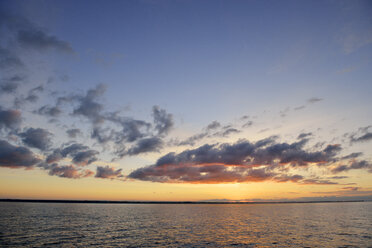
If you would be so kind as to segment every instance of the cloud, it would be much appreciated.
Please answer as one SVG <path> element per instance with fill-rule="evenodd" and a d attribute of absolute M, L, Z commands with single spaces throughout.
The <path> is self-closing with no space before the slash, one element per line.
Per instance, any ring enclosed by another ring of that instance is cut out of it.
<path fill-rule="evenodd" d="M 21 46 L 27 49 L 31 49 L 41 51 L 52 49 L 60 51 L 69 53 L 73 53 L 73 50 L 71 46 L 68 42 L 61 40 L 55 36 L 49 34 L 44 30 L 38 27 L 25 18 L 20 16 L 13 15 L 0 11 L 0 25 L 5 29 L 7 34 L 13 38 L 13 42 L 15 41 Z"/>
<path fill-rule="evenodd" d="M 48 155 L 45 161 L 48 164 L 55 163 L 61 160 L 64 156 L 63 157 L 62 153 L 60 149 L 55 149 L 52 153 Z"/>
<path fill-rule="evenodd" d="M 105 111 L 104 106 L 100 101 L 106 90 L 106 85 L 100 84 L 94 88 L 90 89 L 84 94 L 75 94 L 57 97 L 56 106 L 55 108 L 47 106 L 40 108 L 36 113 L 52 116 L 59 114 L 60 107 L 67 103 L 75 105 L 72 112 L 72 116 L 81 116 L 86 118 L 91 121 L 92 126 L 90 138 L 94 140 L 105 149 L 110 147 L 114 155 L 120 158 L 127 155 L 137 155 L 141 153 L 145 153 L 154 151 L 158 151 L 162 148 L 163 140 L 173 127 L 173 116 L 157 106 L 153 106 L 152 113 L 153 119 L 153 123 L 124 116 L 118 111 L 111 112 Z"/>
<path fill-rule="evenodd" d="M 94 175 L 94 172 L 90 170 L 80 170 L 74 166 L 72 165 L 63 165 L 61 166 L 57 164 L 54 164 L 46 166 L 43 167 L 44 169 L 49 171 L 48 175 L 55 176 L 59 176 L 57 177 L 76 179 L 88 177 Z"/>
<path fill-rule="evenodd" d="M 360 187 L 344 187 L 341 189 L 346 190 L 356 191 L 360 189 Z"/>
<path fill-rule="evenodd" d="M 369 169 L 369 172 L 372 173 L 372 164 L 369 162 L 365 160 L 360 160 L 362 161 L 354 161 L 352 162 L 348 165 L 339 165 L 331 169 L 332 174 L 333 173 L 337 173 L 344 172 L 355 169 Z"/>
<path fill-rule="evenodd" d="M 341 157 L 341 160 L 351 159 L 359 157 L 363 155 L 363 153 L 361 152 L 354 152 L 356 153 L 352 153 L 348 155 Z"/>
<path fill-rule="evenodd" d="M 180 141 L 175 141 L 171 142 L 171 145 L 181 146 L 188 145 L 193 145 L 197 142 L 203 139 L 203 138 L 208 136 L 208 132 L 204 132 L 202 133 L 196 134 L 187 138 L 187 139 Z"/>
<path fill-rule="evenodd" d="M 110 179 L 120 178 L 123 177 L 122 173 L 122 169 L 119 169 L 115 170 L 114 168 L 107 166 L 97 166 L 97 169 L 95 177 L 97 178 Z"/>
<path fill-rule="evenodd" d="M 10 50 L 5 48 L 0 47 L 0 69 L 15 69 L 22 68 L 24 65 L 20 58 Z"/>
<path fill-rule="evenodd" d="M 31 29 L 27 29 L 29 30 L 22 29 L 18 31 L 17 38 L 19 44 L 25 48 L 29 49 L 33 49 L 41 51 L 52 49 L 54 49 L 60 51 L 69 53 L 73 53 L 73 50 L 71 46 L 68 42 L 58 39 L 56 36 L 50 35 L 41 30 L 39 30 L 35 28 Z"/>
<path fill-rule="evenodd" d="M 18 108 L 19 108 L 25 104 L 28 103 L 36 103 L 39 98 L 38 92 L 39 93 L 40 93 L 44 91 L 44 87 L 41 85 L 39 86 L 38 86 L 29 90 L 27 95 L 26 97 L 22 95 L 16 97 L 14 101 L 14 106 Z"/>
<path fill-rule="evenodd" d="M 345 137 L 349 136 L 350 140 L 351 143 L 366 142 L 372 140 L 372 134 L 369 130 L 372 126 L 370 125 L 365 127 L 361 127 L 355 132 L 350 133 L 352 134 L 345 134 Z"/>
<path fill-rule="evenodd" d="M 302 139 L 312 135 L 314 135 L 310 132 L 306 133 L 302 133 L 298 135 L 297 139 Z"/>
<path fill-rule="evenodd" d="M 113 130 L 109 129 L 110 128 L 93 127 L 92 133 L 91 134 L 91 138 L 96 140 L 98 143 L 103 144 L 108 143 L 106 142 L 112 141 L 115 134 L 114 134 Z"/>
<path fill-rule="evenodd" d="M 0 140 L 0 167 L 19 168 L 23 167 L 26 168 L 30 168 L 34 165 L 40 162 L 41 160 L 36 157 L 28 148 L 19 146 L 14 146 L 7 142 L 8 141 Z"/>
<path fill-rule="evenodd" d="M 85 166 L 97 161 L 97 157 L 95 156 L 99 154 L 99 152 L 98 151 L 92 150 L 87 146 L 81 145 L 83 144 L 74 143 L 63 147 L 55 149 L 52 153 L 48 155 L 46 159 L 46 163 L 49 164 L 57 162 L 64 158 L 69 157 L 71 157 L 74 164 L 80 166 Z"/>
<path fill-rule="evenodd" d="M 301 181 L 301 184 L 311 184 L 326 185 L 332 185 L 337 184 L 339 183 L 327 180 L 311 179 L 303 179 L 305 180 Z"/>
<path fill-rule="evenodd" d="M 252 126 L 253 124 L 253 122 L 251 121 L 250 121 L 246 122 L 246 123 L 242 125 L 242 128 L 246 128 Z"/>
<path fill-rule="evenodd" d="M 131 155 L 129 156 L 137 155 L 142 153 L 155 152 L 155 151 L 158 152 L 162 147 L 163 146 L 163 142 L 160 138 L 156 137 L 152 137 L 148 138 L 144 138 L 139 140 L 136 144 L 123 154 L 121 155 Z"/>
<path fill-rule="evenodd" d="M 68 129 L 66 132 L 69 138 L 76 138 L 77 136 L 82 134 L 81 130 L 77 128 L 72 128 L 74 129 Z"/>
<path fill-rule="evenodd" d="M 84 151 L 78 152 L 73 156 L 73 163 L 77 165 L 82 166 L 88 165 L 96 161 L 97 161 L 97 159 L 96 155 L 100 153 L 99 152 L 94 150 L 88 150 Z"/>
<path fill-rule="evenodd" d="M 314 97 L 313 97 L 309 99 L 308 98 L 307 102 L 313 104 L 311 103 L 315 103 L 324 100 L 322 98 Z"/>
<path fill-rule="evenodd" d="M 0 92 L 10 93 L 14 93 L 17 89 L 18 87 L 18 83 L 14 82 L 5 82 L 0 85 Z"/>
<path fill-rule="evenodd" d="M 21 112 L 18 110 L 5 110 L 0 107 L 0 129 L 8 129 L 12 130 L 18 128 L 21 123 L 22 119 L 21 118 Z"/>
<path fill-rule="evenodd" d="M 353 142 L 364 142 L 372 140 L 372 133 L 370 132 L 368 132 L 361 136 L 356 138 L 352 137 L 351 140 Z"/>
<path fill-rule="evenodd" d="M 213 122 L 207 125 L 206 130 L 207 131 L 214 130 L 222 126 L 221 125 L 218 121 L 213 121 Z"/>
<path fill-rule="evenodd" d="M 202 132 L 191 136 L 185 139 L 180 141 L 176 140 L 172 140 L 169 144 L 174 146 L 195 145 L 195 143 L 200 141 L 205 138 L 216 137 L 227 137 L 232 134 L 241 132 L 241 131 L 235 128 L 234 128 L 230 125 L 224 126 L 222 127 L 220 123 L 216 121 L 213 121 L 213 122 L 209 124 L 204 128 Z"/>
<path fill-rule="evenodd" d="M 96 124 L 102 122 L 104 119 L 101 113 L 103 109 L 103 105 L 97 102 L 97 99 L 103 95 L 106 90 L 106 86 L 103 84 L 99 84 L 96 88 L 88 90 L 87 94 L 84 96 L 76 96 L 77 99 L 79 103 L 78 107 L 73 110 L 73 114 L 76 115 L 80 115 L 85 117 L 89 119 L 94 123 Z"/>
<path fill-rule="evenodd" d="M 158 133 L 158 135 L 168 134 L 169 130 L 170 131 L 174 124 L 173 122 L 173 118 L 172 114 L 168 114 L 164 109 L 161 109 L 157 106 L 153 106 L 153 115 L 155 127 L 155 131 L 156 129 Z"/>
<path fill-rule="evenodd" d="M 305 108 L 307 106 L 302 105 L 301 106 L 295 107 L 294 108 L 295 111 L 297 111 Z"/>
<path fill-rule="evenodd" d="M 41 107 L 37 110 L 33 112 L 36 113 L 40 115 L 43 115 L 51 117 L 58 117 L 62 112 L 62 110 L 57 106 L 51 106 L 45 105 Z"/>
<path fill-rule="evenodd" d="M 48 149 L 51 145 L 52 144 L 51 139 L 52 134 L 47 130 L 46 129 L 38 128 L 29 128 L 24 132 L 23 132 L 18 135 L 22 138 L 23 143 L 30 147 L 37 148 L 43 151 Z"/>
<path fill-rule="evenodd" d="M 226 129 L 219 132 L 214 133 L 213 136 L 226 137 L 227 137 L 232 134 L 240 133 L 241 131 L 235 128 L 229 127 L 230 128 L 226 128 Z"/>
<path fill-rule="evenodd" d="M 129 174 L 129 178 L 147 181 L 173 183 L 221 183 L 244 182 L 257 182 L 271 179 L 276 174 L 260 169 L 255 169 L 239 167 L 227 167 L 223 165 L 215 164 L 209 165 L 171 165 L 164 167 L 150 166 L 139 169 Z"/>
<path fill-rule="evenodd" d="M 118 117 L 112 118 L 111 116 L 109 120 L 110 120 L 120 125 L 122 129 L 118 132 L 112 130 L 113 134 L 113 138 L 116 144 L 120 144 L 124 142 L 134 142 L 146 136 L 150 135 L 149 129 L 150 131 L 151 124 L 145 121 L 124 117 Z"/>
<path fill-rule="evenodd" d="M 207 144 L 195 149 L 188 150 L 178 153 L 169 153 L 159 158 L 155 164 L 138 169 L 129 174 L 128 178 L 158 182 L 179 182 L 202 183 L 246 182 L 252 181 L 275 180 L 279 182 L 287 181 L 300 182 L 303 184 L 332 184 L 334 183 L 326 180 L 310 179 L 304 179 L 299 176 L 292 177 L 272 172 L 276 167 L 285 165 L 294 167 L 314 164 L 321 166 L 334 160 L 336 155 L 342 148 L 338 145 L 329 145 L 323 150 L 312 152 L 304 150 L 304 146 L 308 141 L 305 139 L 292 143 L 275 143 L 276 136 L 252 143 L 246 140 L 241 140 L 232 144 Z M 257 170 L 256 167 L 264 167 Z"/>
<path fill-rule="evenodd" d="M 26 78 L 20 75 L 14 75 L 12 76 L 7 78 L 3 78 L 1 81 L 0 88 L 0 93 L 7 93 L 7 94 L 16 92 L 18 88 L 20 83 Z M 1 57 L 1 53 L 0 55 Z"/>

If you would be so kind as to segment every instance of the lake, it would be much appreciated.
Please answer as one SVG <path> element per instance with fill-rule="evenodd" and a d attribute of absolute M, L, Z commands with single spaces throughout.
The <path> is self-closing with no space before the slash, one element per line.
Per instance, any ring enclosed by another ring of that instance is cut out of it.
<path fill-rule="evenodd" d="M 85 247 L 89 246 L 98 247 L 372 247 L 372 202 L 316 203 L 260 204 L 101 204 L 0 202 L 0 247 Z"/>

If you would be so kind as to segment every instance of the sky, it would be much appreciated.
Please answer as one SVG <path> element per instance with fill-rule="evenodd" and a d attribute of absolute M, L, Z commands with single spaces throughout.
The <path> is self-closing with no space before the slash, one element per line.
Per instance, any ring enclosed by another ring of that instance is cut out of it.
<path fill-rule="evenodd" d="M 4 1 L 0 1 L 0 198 L 35 199 L 176 201 L 256 201 L 372 199 L 372 15 L 372 3 L 367 1 L 207 1 L 159 0 L 117 1 Z"/>

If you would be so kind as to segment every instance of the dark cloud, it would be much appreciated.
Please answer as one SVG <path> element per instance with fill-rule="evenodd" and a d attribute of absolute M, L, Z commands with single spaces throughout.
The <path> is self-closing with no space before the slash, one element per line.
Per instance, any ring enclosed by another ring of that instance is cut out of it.
<path fill-rule="evenodd" d="M 324 100 L 322 98 L 314 97 L 311 98 L 306 101 L 309 103 L 314 103 Z"/>
<path fill-rule="evenodd" d="M 310 132 L 306 133 L 302 133 L 298 135 L 297 139 L 301 139 L 305 138 L 309 136 L 310 136 L 314 135 Z"/>
<path fill-rule="evenodd" d="M 62 112 L 62 110 L 57 106 L 51 106 L 45 105 L 41 107 L 37 110 L 33 112 L 36 113 L 40 115 L 43 115 L 51 117 L 58 117 Z"/>
<path fill-rule="evenodd" d="M 88 90 L 87 94 L 84 96 L 76 96 L 76 98 L 79 103 L 78 107 L 74 109 L 73 114 L 76 115 L 80 115 L 85 117 L 89 119 L 95 124 L 102 122 L 103 122 L 104 118 L 102 115 L 103 105 L 97 101 L 104 93 L 106 90 L 106 86 L 102 84 L 98 84 L 96 88 Z"/>
<path fill-rule="evenodd" d="M 337 173 L 344 172 L 355 169 L 368 169 L 370 170 L 368 171 L 372 173 L 372 164 L 369 162 L 365 160 L 360 160 L 362 161 L 353 161 L 348 165 L 339 165 L 331 169 L 332 174 L 333 173 Z"/>
<path fill-rule="evenodd" d="M 54 153 L 49 154 L 46 159 L 45 162 L 48 164 L 59 162 L 63 157 L 62 153 L 60 149 L 56 149 L 52 152 Z"/>
<path fill-rule="evenodd" d="M 77 153 L 73 155 L 73 163 L 77 165 L 82 166 L 88 165 L 96 161 L 97 161 L 97 159 L 96 155 L 100 153 L 99 152 L 94 150 L 87 150 L 85 151 L 77 152 Z"/>
<path fill-rule="evenodd" d="M 44 87 L 43 85 L 39 85 L 39 86 L 33 88 L 29 90 L 29 94 L 34 94 L 39 92 L 39 93 L 44 91 Z"/>
<path fill-rule="evenodd" d="M 108 128 L 94 127 L 91 134 L 91 138 L 96 140 L 98 143 L 103 144 L 104 144 L 110 141 L 114 140 L 114 138 L 115 132 L 111 129 Z"/>
<path fill-rule="evenodd" d="M 271 179 L 275 174 L 271 172 L 268 172 L 262 169 L 255 169 L 239 167 L 228 167 L 216 164 L 216 165 L 193 166 L 181 165 L 176 166 L 172 165 L 160 168 L 154 165 L 136 170 L 128 175 L 129 178 L 137 179 L 147 181 L 174 183 L 220 183 L 243 182 L 257 182 Z"/>
<path fill-rule="evenodd" d="M 146 136 L 150 135 L 149 130 L 151 126 L 151 124 L 141 120 L 137 120 L 129 118 L 120 118 L 120 122 L 119 120 L 116 122 L 121 124 L 122 130 L 119 132 L 115 132 L 114 138 L 116 143 L 120 144 L 124 142 L 134 142 Z"/>
<path fill-rule="evenodd" d="M 20 108 L 24 105 L 28 103 L 34 103 L 38 101 L 40 92 L 43 92 L 44 88 L 42 85 L 37 87 L 36 87 L 29 90 L 27 95 L 26 96 L 22 95 L 17 96 L 14 100 L 14 105 L 16 108 Z"/>
<path fill-rule="evenodd" d="M 150 166 L 138 169 L 132 172 L 129 176 L 130 178 L 160 182 L 192 182 L 196 183 L 203 182 L 209 183 L 226 182 L 242 182 L 268 180 L 300 182 L 304 184 L 321 184 L 334 183 L 326 180 L 304 179 L 299 176 L 290 177 L 272 172 L 278 166 L 307 166 L 311 164 L 323 165 L 333 161 L 335 156 L 341 149 L 339 145 L 329 145 L 323 150 L 312 152 L 303 149 L 308 140 L 304 139 L 293 143 L 275 143 L 276 136 L 274 136 L 252 143 L 246 140 L 241 140 L 236 143 L 232 144 L 225 143 L 220 145 L 216 144 L 211 145 L 207 144 L 195 149 L 190 150 L 186 150 L 180 153 L 169 153 L 159 158 L 155 164 Z M 263 170 L 254 168 L 258 166 L 264 166 Z"/>
<path fill-rule="evenodd" d="M 276 176 L 275 179 L 277 182 L 298 182 L 304 179 L 304 177 L 300 175 L 279 175 L 281 176 Z"/>
<path fill-rule="evenodd" d="M 160 168 L 155 165 L 150 166 L 138 169 L 129 174 L 128 178 L 154 182 L 171 183 L 201 183 L 205 184 L 228 183 L 260 182 L 267 181 L 272 181 L 280 183 L 291 182 L 301 184 L 318 184 L 322 185 L 329 184 L 339 184 L 328 180 L 312 179 L 306 179 L 300 175 L 292 175 L 280 174 L 267 169 L 268 168 L 251 168 L 243 166 L 228 166 L 220 164 L 188 165 L 181 164 L 179 165 L 168 165 Z"/>
<path fill-rule="evenodd" d="M 344 187 L 341 189 L 346 190 L 356 191 L 360 189 L 360 187 Z"/>
<path fill-rule="evenodd" d="M 341 179 L 345 179 L 350 177 L 347 176 L 330 176 L 332 177 L 328 177 L 326 178 L 333 179 L 338 179 L 336 180 Z"/>
<path fill-rule="evenodd" d="M 19 168 L 23 167 L 26 168 L 30 168 L 34 165 L 40 162 L 41 160 L 36 157 L 28 148 L 19 146 L 14 146 L 6 141 L 2 140 L 0 140 L 0 167 Z"/>
<path fill-rule="evenodd" d="M 303 179 L 305 180 L 301 181 L 301 184 L 311 184 L 328 185 L 332 185 L 337 184 L 339 183 L 328 180 L 314 179 Z"/>
<path fill-rule="evenodd" d="M 26 30 L 24 29 L 18 31 L 17 38 L 19 44 L 25 48 L 29 49 L 33 49 L 41 51 L 53 49 L 60 51 L 69 53 L 73 53 L 73 50 L 71 46 L 68 42 L 58 39 L 56 36 L 50 35 L 43 31 L 39 29 L 34 28 Z"/>
<path fill-rule="evenodd" d="M 361 127 L 355 132 L 349 133 L 344 134 L 344 137 L 349 137 L 351 143 L 366 142 L 372 140 L 372 134 L 369 130 L 372 126 L 370 125 L 371 126 Z"/>
<path fill-rule="evenodd" d="M 74 129 L 68 129 L 66 132 L 70 139 L 71 138 L 76 138 L 77 136 L 82 134 L 81 130 L 77 128 L 72 128 Z"/>
<path fill-rule="evenodd" d="M 172 114 L 167 113 L 164 109 L 161 109 L 157 106 L 153 106 L 153 117 L 154 119 L 155 129 L 158 133 L 158 135 L 168 134 L 169 130 L 170 131 L 174 124 L 173 122 L 173 118 Z"/>
<path fill-rule="evenodd" d="M 258 131 L 258 133 L 262 133 L 266 132 L 270 130 L 270 128 L 263 128 L 265 129 L 260 129 L 262 130 Z"/>
<path fill-rule="evenodd" d="M 11 37 L 13 42 L 15 41 L 21 46 L 27 49 L 31 49 L 35 50 L 42 51 L 50 49 L 54 49 L 59 51 L 71 53 L 73 52 L 71 45 L 67 42 L 59 39 L 55 36 L 49 34 L 44 30 L 38 27 L 25 18 L 20 16 L 13 15 L 0 11 L 0 26 L 4 28 L 7 35 Z"/>
<path fill-rule="evenodd" d="M 361 152 L 355 152 L 357 153 L 352 153 L 348 155 L 341 157 L 341 160 L 352 159 L 362 156 L 364 154 Z"/>
<path fill-rule="evenodd" d="M 143 153 L 154 152 L 156 151 L 157 152 L 161 149 L 163 145 L 163 141 L 160 138 L 156 137 L 151 137 L 149 138 L 145 138 L 141 139 L 132 147 L 127 151 L 126 151 L 125 155 L 131 155 L 129 156 L 137 155 Z"/>
<path fill-rule="evenodd" d="M 0 85 L 0 92 L 10 93 L 14 93 L 17 89 L 19 85 L 18 83 L 14 82 L 5 82 Z"/>
<path fill-rule="evenodd" d="M 214 134 L 212 135 L 214 136 L 227 137 L 232 134 L 238 133 L 242 132 L 241 131 L 235 128 L 232 128 L 232 127 L 221 131 Z"/>
<path fill-rule="evenodd" d="M 128 117 L 122 116 L 119 111 L 113 112 L 108 112 L 104 110 L 104 105 L 99 101 L 105 92 L 106 86 L 101 84 L 94 88 L 87 91 L 86 94 L 79 94 L 63 96 L 58 97 L 55 107 L 59 107 L 66 103 L 72 103 L 75 107 L 72 113 L 73 116 L 82 116 L 90 120 L 92 125 L 91 138 L 96 141 L 105 148 L 110 147 L 115 151 L 114 154 L 120 157 L 127 155 L 136 155 L 147 152 L 156 151 L 161 148 L 162 140 L 169 132 L 173 126 L 173 116 L 157 106 L 154 106 L 152 110 L 153 123 Z M 45 106 L 37 111 L 41 114 L 48 114 L 52 109 Z"/>
<path fill-rule="evenodd" d="M 80 170 L 74 166 L 72 165 L 63 165 L 53 164 L 48 166 L 44 166 L 44 169 L 49 171 L 48 175 L 55 176 L 59 176 L 57 177 L 76 179 L 93 176 L 94 174 L 95 173 L 89 170 Z"/>
<path fill-rule="evenodd" d="M 37 148 L 44 151 L 51 147 L 51 143 L 52 145 L 51 138 L 52 135 L 49 131 L 45 129 L 39 128 L 29 128 L 24 132 L 20 133 L 19 135 L 22 139 L 23 143 L 30 147 Z"/>
<path fill-rule="evenodd" d="M 208 133 L 206 132 L 202 132 L 204 133 L 201 133 L 191 136 L 188 138 L 182 141 L 180 141 L 172 142 L 171 145 L 181 146 L 188 145 L 193 145 L 197 142 L 208 136 Z"/>
<path fill-rule="evenodd" d="M 62 156 L 65 157 L 68 155 L 74 156 L 75 155 L 79 152 L 85 150 L 89 149 L 89 147 L 81 144 L 75 143 L 72 144 L 67 146 L 62 149 L 61 152 Z"/>
<path fill-rule="evenodd" d="M 47 156 L 46 161 L 47 164 L 54 163 L 59 161 L 63 158 L 69 157 L 72 158 L 72 162 L 76 165 L 81 166 L 85 166 L 97 161 L 97 157 L 96 157 L 99 153 L 99 152 L 91 149 L 87 146 L 81 144 L 75 143 L 60 148 L 56 149 L 52 152 L 52 153 Z"/>
<path fill-rule="evenodd" d="M 119 178 L 123 177 L 122 173 L 122 169 L 117 169 L 116 171 L 114 168 L 107 166 L 101 167 L 103 166 L 97 166 L 97 169 L 95 177 L 97 178 L 112 179 Z"/>
<path fill-rule="evenodd" d="M 207 124 L 206 131 L 214 130 L 222 126 L 221 125 L 218 121 L 213 121 L 213 122 L 208 125 Z"/>
<path fill-rule="evenodd" d="M 203 132 L 193 135 L 189 137 L 184 140 L 180 141 L 174 141 L 170 142 L 170 145 L 180 146 L 191 145 L 191 146 L 196 144 L 195 143 L 207 137 L 211 137 L 210 132 L 217 129 L 221 127 L 221 125 L 219 122 L 215 121 L 213 121 L 205 127 Z"/>
<path fill-rule="evenodd" d="M 0 93 L 7 93 L 7 94 L 16 92 L 20 84 L 20 83 L 26 78 L 20 75 L 14 75 L 12 76 L 7 78 L 3 78 L 1 81 L 0 88 Z"/>
<path fill-rule="evenodd" d="M 294 107 L 294 109 L 295 111 L 300 110 L 305 108 L 305 106 L 304 105 L 300 105 L 302 106 Z"/>
<path fill-rule="evenodd" d="M 255 146 L 258 148 L 270 145 L 270 144 L 274 144 L 279 137 L 275 135 L 271 136 L 270 136 L 266 138 L 260 140 L 255 143 Z"/>
<path fill-rule="evenodd" d="M 0 47 L 0 69 L 15 69 L 24 67 L 24 65 L 20 58 L 18 56 L 8 49 Z M 0 14 L 1 16 L 1 12 Z"/>
<path fill-rule="evenodd" d="M 17 110 L 5 110 L 0 107 L 0 130 L 5 128 L 8 129 L 14 129 L 18 128 L 22 120 L 21 117 L 21 112 Z"/>
<path fill-rule="evenodd" d="M 194 135 L 189 137 L 184 140 L 179 141 L 177 140 L 173 140 L 169 143 L 172 147 L 173 144 L 174 146 L 195 145 L 195 143 L 200 141 L 205 138 L 216 137 L 227 137 L 232 134 L 241 132 L 241 131 L 237 129 L 232 127 L 231 125 L 227 125 L 222 127 L 220 123 L 216 121 L 214 121 L 208 125 L 203 130 L 203 132 Z"/>
<path fill-rule="evenodd" d="M 351 138 L 351 142 L 364 142 L 372 140 L 372 134 L 371 132 L 367 132 L 369 133 L 366 133 L 361 136 L 356 138 L 354 137 Z"/>
<path fill-rule="evenodd" d="M 246 128 L 252 126 L 253 124 L 253 122 L 251 121 L 250 121 L 246 122 L 246 123 L 242 125 L 242 128 Z"/>

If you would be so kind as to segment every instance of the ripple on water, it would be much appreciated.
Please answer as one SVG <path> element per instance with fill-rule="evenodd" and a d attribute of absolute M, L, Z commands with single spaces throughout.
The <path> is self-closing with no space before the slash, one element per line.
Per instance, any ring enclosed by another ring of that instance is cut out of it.
<path fill-rule="evenodd" d="M 371 237 L 370 232 L 372 216 L 372 203 L 294 204 L 231 205 L 134 205 L 86 204 L 8 203 L 2 202 L 0 206 L 0 247 L 48 247 L 52 246 L 71 247 L 187 247 L 336 247 L 366 247 L 371 246 Z"/>

